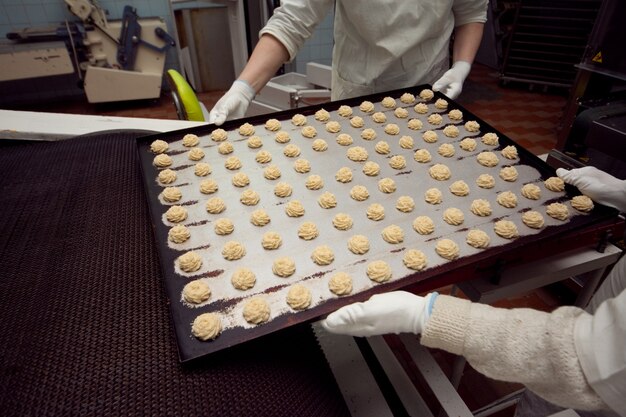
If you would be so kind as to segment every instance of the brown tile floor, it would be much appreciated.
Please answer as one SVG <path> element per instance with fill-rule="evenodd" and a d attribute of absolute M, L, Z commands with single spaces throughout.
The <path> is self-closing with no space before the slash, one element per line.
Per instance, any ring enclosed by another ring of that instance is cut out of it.
<path fill-rule="evenodd" d="M 557 139 L 557 129 L 566 100 L 564 92 L 560 94 L 551 94 L 534 91 L 521 87 L 503 87 L 499 85 L 497 72 L 483 65 L 476 64 L 466 82 L 463 93 L 457 101 L 470 112 L 502 133 L 537 155 L 544 154 L 555 146 Z M 46 103 L 41 105 L 23 106 L 15 110 L 23 110 L 146 118 L 177 119 L 173 101 L 165 91 L 159 99 L 124 103 L 116 103 L 95 105 L 87 103 L 82 99 L 60 103 Z M 522 385 L 499 382 L 484 377 L 467 365 L 459 390 L 462 397 L 472 411 L 520 388 Z M 543 289 L 502 301 L 495 304 L 502 307 L 530 307 L 545 311 L 549 311 L 560 305 L 560 300 L 553 296 L 552 292 Z M 445 373 L 449 373 L 454 357 L 444 352 L 433 352 Z M 199 98 L 210 109 L 221 95 L 221 91 L 198 94 Z M 509 417 L 514 415 L 514 406 L 492 415 L 496 417 Z M 450 291 L 448 287 L 440 292 Z"/>

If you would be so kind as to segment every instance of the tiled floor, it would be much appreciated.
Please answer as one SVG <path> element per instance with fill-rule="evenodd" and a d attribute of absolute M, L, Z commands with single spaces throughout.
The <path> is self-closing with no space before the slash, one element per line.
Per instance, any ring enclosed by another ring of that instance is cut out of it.
<path fill-rule="evenodd" d="M 499 86 L 497 71 L 476 63 L 465 85 L 463 93 L 457 101 L 467 110 L 483 121 L 537 155 L 547 153 L 557 142 L 557 129 L 566 100 L 565 92 L 551 94 L 530 90 L 521 86 Z M 148 118 L 177 119 L 173 101 L 165 91 L 159 99 L 138 102 L 97 105 L 89 104 L 82 99 L 60 103 L 50 103 L 14 108 L 20 110 Z M 459 390 L 462 397 L 471 409 L 475 409 L 520 388 L 520 385 L 499 382 L 488 379 L 467 366 Z M 504 300 L 495 304 L 502 307 L 528 307 L 549 311 L 561 304 L 551 291 L 539 290 L 511 299 Z M 441 352 L 435 352 L 435 356 L 445 372 L 449 372 L 454 356 Z M 199 94 L 199 98 L 210 109 L 223 92 L 217 91 Z M 508 417 L 514 414 L 514 406 L 492 415 L 498 417 Z"/>

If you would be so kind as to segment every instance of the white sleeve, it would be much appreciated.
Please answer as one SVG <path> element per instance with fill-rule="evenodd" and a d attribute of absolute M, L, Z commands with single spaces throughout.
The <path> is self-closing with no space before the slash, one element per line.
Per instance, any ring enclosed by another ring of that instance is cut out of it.
<path fill-rule="evenodd" d="M 427 322 L 420 342 L 427 347 L 439 348 L 465 357 L 476 370 L 493 379 L 521 383 L 545 399 L 557 405 L 583 410 L 604 409 L 609 408 L 587 382 L 578 358 L 574 342 L 574 329 L 577 318 L 590 315 L 581 309 L 573 307 L 560 307 L 550 314 L 526 308 L 509 309 L 497 308 L 440 294 L 435 301 L 431 317 Z"/>
<path fill-rule="evenodd" d="M 453 6 L 452 8 L 455 20 L 455 27 L 470 23 L 484 23 L 487 19 L 487 14 L 488 0 L 454 0 Z"/>
<path fill-rule="evenodd" d="M 317 25 L 323 20 L 333 4 L 335 0 L 311 0 L 307 1 L 287 0 L 283 0 L 280 7 L 276 8 L 273 15 L 262 30 L 260 31 L 260 35 L 268 34 L 273 36 L 283 44 L 289 53 L 290 61 L 294 59 L 302 45 L 312 34 Z"/>

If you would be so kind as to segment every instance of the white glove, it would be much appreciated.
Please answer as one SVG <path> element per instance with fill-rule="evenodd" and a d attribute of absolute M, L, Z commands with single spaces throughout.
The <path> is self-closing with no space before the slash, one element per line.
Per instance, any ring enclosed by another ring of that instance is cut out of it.
<path fill-rule="evenodd" d="M 241 80 L 235 80 L 229 90 L 217 102 L 209 114 L 209 123 L 217 125 L 222 125 L 224 121 L 243 117 L 250 103 L 255 96 L 255 92 L 248 82 Z"/>
<path fill-rule="evenodd" d="M 456 99 L 461 93 L 463 84 L 471 69 L 471 64 L 465 61 L 456 61 L 450 69 L 444 73 L 442 77 L 433 84 L 432 89 L 435 91 L 440 91 L 451 99 Z"/>
<path fill-rule="evenodd" d="M 617 178 L 592 166 L 589 166 L 568 171 L 562 168 L 557 169 L 556 174 L 567 183 L 577 187 L 581 193 L 587 196 L 596 202 L 605 205 L 616 208 L 622 212 L 626 212 L 626 181 Z"/>
<path fill-rule="evenodd" d="M 392 333 L 413 333 L 418 334 L 422 332 L 429 317 L 437 293 L 431 293 L 424 297 L 403 291 L 397 291 L 372 296 L 368 301 L 345 306 L 330 315 L 322 322 L 322 326 L 330 332 L 355 336 L 368 336 Z"/>

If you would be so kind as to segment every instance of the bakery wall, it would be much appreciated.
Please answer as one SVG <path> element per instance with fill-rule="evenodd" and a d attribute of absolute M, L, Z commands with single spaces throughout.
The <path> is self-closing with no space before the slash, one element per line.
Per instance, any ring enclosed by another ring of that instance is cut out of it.
<path fill-rule="evenodd" d="M 7 33 L 29 27 L 38 28 L 53 25 L 61 25 L 65 20 L 72 21 L 80 21 L 77 17 L 69 12 L 63 0 L 0 0 L 0 35 L 3 42 L 7 42 L 6 37 Z M 74 75 L 64 76 L 46 77 L 34 79 L 0 83 L 0 89 L 3 93 L 0 97 L 0 105 L 10 103 L 28 103 L 33 101 L 84 95 L 83 91 L 77 87 L 78 76 Z M 168 0 L 98 0 L 99 5 L 108 11 L 108 20 L 121 19 L 124 7 L 128 5 L 135 7 L 139 17 L 161 17 L 165 19 L 169 34 L 173 32 Z M 178 68 L 178 63 L 175 51 L 171 48 L 166 57 L 165 68 Z"/>

